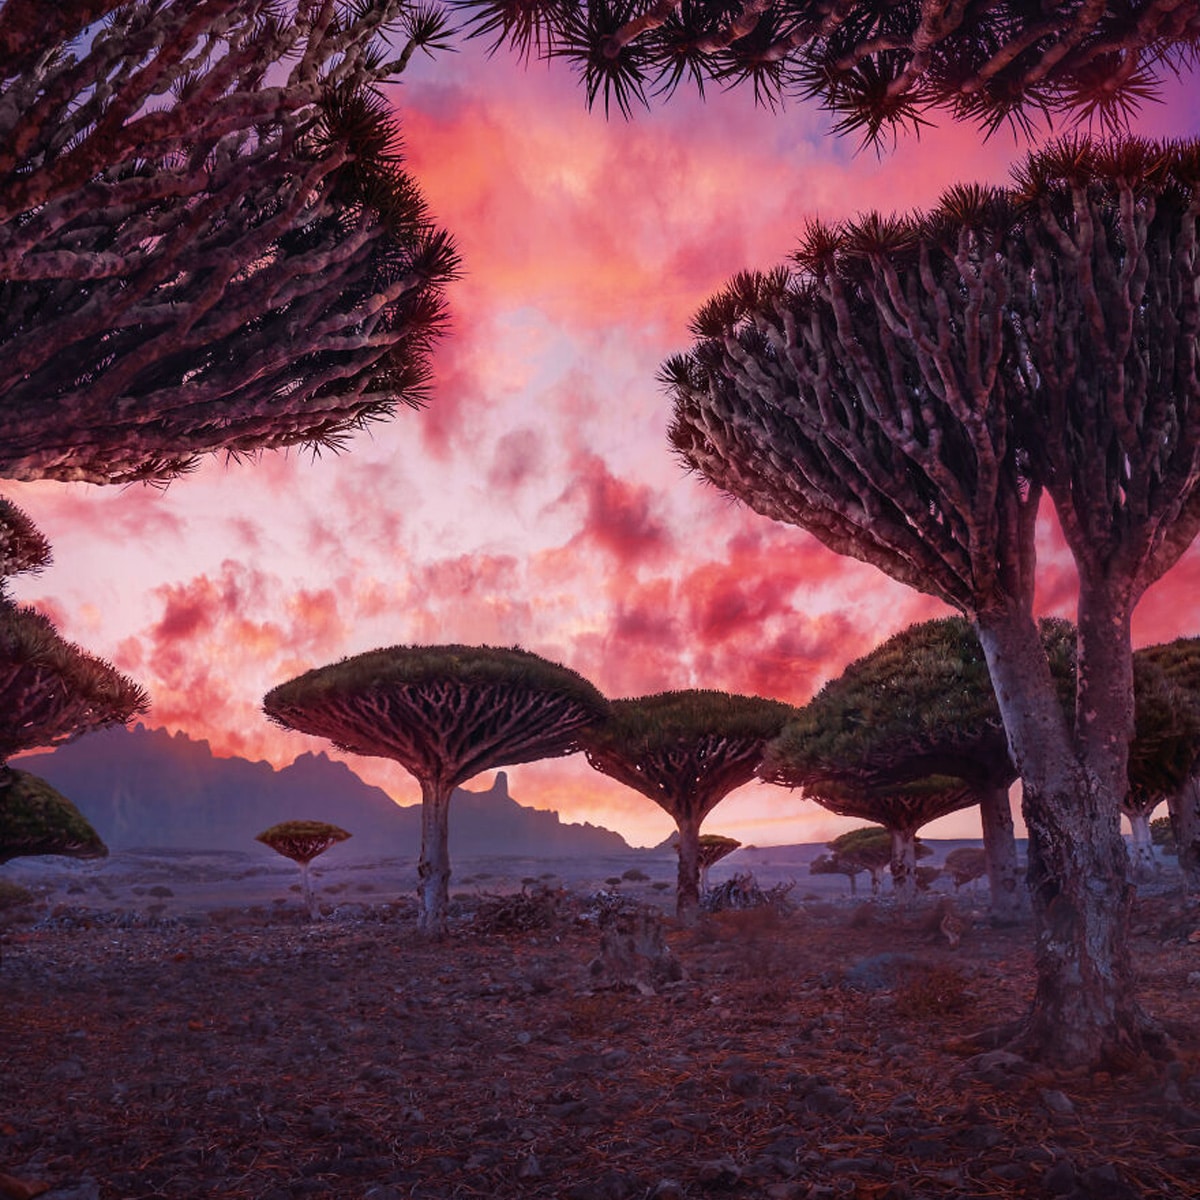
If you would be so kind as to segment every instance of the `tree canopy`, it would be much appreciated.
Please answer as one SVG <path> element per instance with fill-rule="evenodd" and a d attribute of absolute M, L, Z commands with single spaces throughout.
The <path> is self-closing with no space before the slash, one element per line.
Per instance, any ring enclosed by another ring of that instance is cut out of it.
<path fill-rule="evenodd" d="M 275 824 L 256 836 L 256 840 L 299 864 L 301 871 L 301 891 L 310 918 L 315 920 L 320 914 L 314 893 L 310 868 L 311 861 L 335 845 L 350 838 L 352 834 L 335 825 L 315 820 L 291 820 Z"/>
<path fill-rule="evenodd" d="M 0 863 L 23 856 L 60 855 L 82 858 L 105 857 L 109 851 L 89 822 L 69 800 L 40 778 L 22 770 L 5 768 L 0 771 Z"/>
<path fill-rule="evenodd" d="M 700 860 L 699 831 L 703 819 L 729 792 L 753 779 L 765 742 L 778 733 L 794 710 L 780 701 L 694 688 L 611 701 L 608 714 L 588 727 L 581 741 L 590 765 L 651 799 L 673 817 L 679 830 L 678 914 L 687 921 L 695 915 L 699 901 Z"/>
<path fill-rule="evenodd" d="M 0 599 L 0 765 L 19 751 L 58 745 L 88 731 L 125 723 L 148 709 L 150 700 L 141 687 L 106 662 L 61 639 L 49 619 L 31 609 Z"/>
<path fill-rule="evenodd" d="M 1127 937 L 1132 897 L 1117 805 L 1128 789 L 1128 745 L 1134 729 L 1131 612 L 1146 588 L 1172 566 L 1200 530 L 1200 259 L 1200 143 L 1064 138 L 1026 157 L 1007 188 L 956 186 L 929 212 L 892 219 L 872 213 L 833 227 L 811 223 L 789 269 L 740 275 L 695 317 L 693 350 L 666 363 L 661 374 L 675 401 L 671 440 L 686 465 L 764 515 L 802 526 L 838 553 L 850 554 L 958 608 L 976 625 L 1021 780 L 1037 938 L 1039 987 L 1018 1044 L 1048 1059 L 1100 1061 L 1153 1049 L 1162 1039 L 1139 1008 Z M 1033 614 L 1037 517 L 1043 494 L 1052 500 L 1079 578 L 1076 700 L 1064 715 Z"/>
<path fill-rule="evenodd" d="M 570 754 L 580 749 L 582 728 L 607 712 L 607 701 L 593 685 L 576 672 L 521 649 L 451 644 L 400 646 L 366 652 L 308 672 L 271 690 L 262 701 L 267 717 L 280 726 L 327 738 L 344 751 L 394 758 L 420 781 L 422 792 L 422 849 L 418 872 L 421 882 L 421 929 L 437 936 L 445 932 L 450 870 L 448 850 L 448 808 L 453 789 L 486 769 Z"/>
<path fill-rule="evenodd" d="M 1147 0 L 1119 3 L 1070 2 L 1033 6 L 1012 0 L 1001 2 L 930 0 L 901 4 L 870 4 L 847 0 L 816 4 L 800 0 L 762 0 L 731 4 L 694 0 L 456 0 L 469 14 L 469 30 L 523 53 L 567 60 L 582 78 L 589 105 L 598 100 L 625 113 L 690 83 L 702 95 L 707 85 L 753 87 L 755 98 L 772 106 L 788 96 L 817 97 L 836 116 L 838 132 L 861 130 L 869 140 L 898 125 L 920 126 L 930 109 L 940 109 L 992 131 L 1007 121 L 1026 127 L 1036 118 L 1068 113 L 1116 127 L 1157 91 L 1163 71 L 1189 62 L 1200 35 L 1200 5 Z"/>
<path fill-rule="evenodd" d="M 279 445 L 338 446 L 350 431 L 425 399 L 429 348 L 444 322 L 441 288 L 457 269 L 452 244 L 430 219 L 415 185 L 402 169 L 397 125 L 382 87 L 401 73 L 415 49 L 441 46 L 445 23 L 435 8 L 400 0 L 363 4 L 279 4 L 277 0 L 93 0 L 55 5 L 5 0 L 0 7 L 0 470 L 7 477 L 115 482 L 169 479 L 212 450 L 244 455 Z"/>
<path fill-rule="evenodd" d="M 49 563 L 51 556 L 51 549 L 48 541 L 24 511 L 4 497 L 0 497 L 0 581 L 16 574 L 36 573 Z"/>
<path fill-rule="evenodd" d="M 258 834 L 255 839 L 283 856 L 301 864 L 307 864 L 334 845 L 351 838 L 350 833 L 333 824 L 312 820 L 292 820 L 279 823 Z"/>
<path fill-rule="evenodd" d="M 595 687 L 578 673 L 522 649 L 459 645 L 413 645 L 373 650 L 308 672 L 271 690 L 264 699 L 264 711 L 275 724 L 329 739 L 342 750 L 394 759 L 419 778 L 435 777 L 452 788 L 488 769 L 574 753 L 579 749 L 579 729 L 604 711 L 606 703 Z"/>

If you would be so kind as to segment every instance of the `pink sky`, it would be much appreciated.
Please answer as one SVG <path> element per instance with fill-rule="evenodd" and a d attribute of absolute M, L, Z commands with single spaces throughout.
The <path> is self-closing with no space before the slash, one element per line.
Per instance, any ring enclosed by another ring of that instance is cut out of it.
<path fill-rule="evenodd" d="M 669 406 L 654 378 L 662 359 L 689 346 L 688 318 L 737 269 L 774 266 L 791 251 L 806 219 L 927 205 L 955 180 L 1002 180 L 1022 148 L 1004 134 L 985 144 L 971 128 L 939 128 L 881 158 L 831 138 L 816 106 L 795 104 L 773 115 L 739 93 L 684 100 L 626 123 L 589 112 L 564 67 L 521 66 L 473 47 L 418 68 L 395 92 L 409 163 L 437 220 L 455 234 L 465 273 L 449 292 L 454 329 L 436 351 L 434 404 L 358 436 L 343 456 L 271 455 L 254 465 L 212 462 L 163 491 L 39 483 L 5 488 L 52 540 L 56 561 L 40 577 L 14 581 L 14 594 L 52 614 L 62 633 L 140 680 L 154 699 L 148 722 L 209 740 L 215 751 L 284 764 L 325 743 L 272 728 L 258 710 L 264 691 L 301 671 L 372 647 L 415 642 L 518 644 L 579 670 L 612 697 L 697 686 L 768 695 L 798 703 L 892 632 L 947 610 L 862 564 L 832 555 L 802 531 L 758 517 L 683 474 L 666 447 Z M 594 772 L 579 756 L 510 769 L 510 789 L 520 801 L 612 827 L 637 845 L 661 841 L 674 825 L 655 805 Z M 850 824 L 782 789 L 750 784 L 716 809 L 705 829 L 762 844 L 829 838 Z M 1135 629 L 1139 644 L 1196 633 L 1197 550 L 1144 600 Z M 1146 113 L 1138 131 L 1159 136 L 1200 135 L 1200 82 L 1187 80 Z M 349 756 L 353 769 L 407 805 L 420 797 L 414 781 L 394 763 Z M 1047 530 L 1042 595 L 1047 609 L 1070 605 L 1070 565 Z M 975 835 L 974 816 L 962 813 L 926 829 L 933 836 Z"/>

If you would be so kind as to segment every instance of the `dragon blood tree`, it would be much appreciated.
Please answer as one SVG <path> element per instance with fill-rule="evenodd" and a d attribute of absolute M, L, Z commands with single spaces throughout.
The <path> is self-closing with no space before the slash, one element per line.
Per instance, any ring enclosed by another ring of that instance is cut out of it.
<path fill-rule="evenodd" d="M 699 908 L 700 828 L 705 817 L 728 793 L 752 780 L 766 741 L 776 736 L 795 709 L 778 701 L 711 690 L 683 690 L 612 701 L 608 717 L 589 726 L 582 736 L 582 747 L 591 766 L 654 801 L 675 820 L 678 831 L 677 915 L 686 923 L 694 920 Z"/>
<path fill-rule="evenodd" d="M 850 876 L 852 895 L 855 890 L 855 875 L 865 870 L 870 874 L 872 897 L 877 898 L 881 891 L 883 872 L 891 867 L 893 859 L 893 840 L 890 832 L 877 824 L 851 829 L 826 843 L 829 854 L 814 860 L 813 866 L 822 865 L 813 873 L 822 874 L 840 873 Z M 917 838 L 914 842 L 914 854 L 917 859 L 930 856 L 931 850 Z"/>
<path fill-rule="evenodd" d="M 382 88 L 403 71 L 415 49 L 438 49 L 446 26 L 436 7 L 405 0 L 345 4 L 254 0 L 0 0 L 0 474 L 17 479 L 49 478 L 103 483 L 170 479 L 212 450 L 244 456 L 277 445 L 339 446 L 350 432 L 426 398 L 429 348 L 444 324 L 442 290 L 457 269 L 448 235 L 433 226 L 414 183 L 401 169 L 395 116 Z"/>
<path fill-rule="evenodd" d="M 803 742 L 798 745 L 799 752 L 793 756 L 793 743 L 787 730 L 767 746 L 759 774 L 766 781 L 794 787 L 803 786 L 805 796 L 837 815 L 866 819 L 881 825 L 889 834 L 891 845 L 890 867 L 895 894 L 902 903 L 910 903 L 917 893 L 917 832 L 928 822 L 979 803 L 973 788 L 961 779 L 941 774 L 900 782 L 882 780 L 850 782 L 844 778 L 829 779 L 811 774 L 803 756 Z"/>
<path fill-rule="evenodd" d="M 1012 920 L 1027 909 L 1008 790 L 1017 777 L 982 648 L 970 622 L 959 616 L 910 625 L 852 664 L 799 710 L 788 731 L 794 765 L 828 781 L 844 780 L 850 785 L 904 782 L 933 774 L 952 775 L 971 785 L 977 798 L 988 865 L 992 914 L 999 920 Z M 1064 701 L 1073 693 L 1075 633 L 1068 622 L 1051 618 L 1039 624 L 1053 675 Z"/>
<path fill-rule="evenodd" d="M 351 837 L 350 833 L 333 824 L 310 820 L 294 820 L 276 824 L 256 836 L 256 840 L 300 865 L 302 896 L 310 919 L 316 920 L 320 915 L 313 889 L 310 867 L 311 861 L 333 846 Z"/>
<path fill-rule="evenodd" d="M 422 798 L 422 845 L 419 866 L 421 931 L 438 937 L 445 932 L 449 882 L 448 815 L 452 791 L 485 770 L 577 752 L 581 728 L 605 714 L 607 702 L 593 685 L 573 671 L 521 649 L 457 645 L 416 645 L 374 650 L 308 672 L 269 691 L 262 704 L 268 717 L 280 726 L 330 739 L 340 750 L 395 759 L 420 781 Z"/>
<path fill-rule="evenodd" d="M 855 556 L 961 610 L 979 634 L 1019 777 L 1029 844 L 1028 878 L 1036 933 L 1037 990 L 1013 1046 L 1049 1063 L 1126 1065 L 1163 1047 L 1162 1032 L 1138 1004 L 1127 930 L 1133 894 L 1119 820 L 1133 726 L 1132 611 L 1145 590 L 1173 566 L 1200 530 L 1200 370 L 1200 143 L 1063 139 L 1027 157 L 1006 189 L 957 186 L 929 213 L 810 227 L 789 269 L 740 276 L 694 319 L 697 345 L 662 368 L 676 405 L 670 439 L 686 465 L 762 514 L 802 526 L 837 552 Z M 1049 496 L 1079 576 L 1077 692 L 1064 714 L 1033 612 L 1038 511 Z"/>
<path fill-rule="evenodd" d="M 1200 6 L 1187 0 L 1133 0 L 1123 3 L 1079 0 L 1033 5 L 1014 0 L 963 3 L 923 0 L 902 4 L 836 0 L 815 5 L 804 0 L 739 0 L 733 3 L 673 0 L 457 0 L 471 15 L 468 29 L 520 53 L 567 60 L 580 76 L 590 105 L 600 96 L 627 116 L 634 107 L 691 83 L 702 96 L 706 85 L 753 87 L 755 97 L 774 107 L 787 96 L 816 97 L 838 118 L 837 131 L 863 129 L 870 138 L 896 125 L 927 123 L 923 114 L 933 107 L 993 129 L 1009 119 L 1022 127 L 1054 114 L 1095 115 L 1111 126 L 1156 93 L 1162 68 L 1189 64 L 1200 30 Z"/>
<path fill-rule="evenodd" d="M 701 834 L 698 840 L 698 851 L 699 889 L 701 893 L 708 891 L 708 873 L 711 867 L 739 848 L 742 844 L 738 839 L 714 834 Z M 678 840 L 676 844 L 677 850 L 679 845 Z"/>
<path fill-rule="evenodd" d="M 1129 787 L 1120 807 L 1131 829 L 1131 856 L 1135 875 L 1145 877 L 1156 869 L 1150 823 L 1154 809 L 1163 801 L 1179 795 L 1187 785 L 1200 754 L 1200 710 L 1193 696 L 1174 682 L 1160 665 L 1139 650 L 1134 656 L 1135 704 L 1135 733 L 1129 749 Z"/>
<path fill-rule="evenodd" d="M 1180 868 L 1189 891 L 1200 892 L 1200 755 L 1193 758 L 1185 777 L 1180 781 L 1162 777 L 1157 783 L 1165 785 L 1173 837 Z M 1182 638 L 1169 643 L 1142 648 L 1135 655 L 1135 664 L 1143 659 L 1159 668 L 1170 682 L 1187 697 L 1187 705 L 1180 704 L 1168 716 L 1172 727 L 1191 720 L 1191 714 L 1183 711 L 1185 707 L 1194 711 L 1200 707 L 1200 638 Z M 1177 751 L 1184 748 L 1175 742 Z"/>
<path fill-rule="evenodd" d="M 24 856 L 59 855 L 81 858 L 105 857 L 108 851 L 98 834 L 74 805 L 45 781 L 25 771 L 6 768 L 0 774 L 0 863 Z"/>
<path fill-rule="evenodd" d="M 149 700 L 142 688 L 111 666 L 61 638 L 49 619 L 30 608 L 16 605 L 6 595 L 0 578 L 0 773 L 11 757 L 23 751 L 53 747 L 92 730 L 125 723 L 148 708 Z M 50 559 L 50 546 L 20 509 L 0 498 L 0 576 L 39 571 Z"/>

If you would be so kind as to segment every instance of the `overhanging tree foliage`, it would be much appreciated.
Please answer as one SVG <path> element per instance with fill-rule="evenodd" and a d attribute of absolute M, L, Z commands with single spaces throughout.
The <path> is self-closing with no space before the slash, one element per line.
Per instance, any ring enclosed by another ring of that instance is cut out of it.
<path fill-rule="evenodd" d="M 420 928 L 430 935 L 445 933 L 450 872 L 448 848 L 448 808 L 454 789 L 487 769 L 575 753 L 580 747 L 580 729 L 605 714 L 607 703 L 595 687 L 575 672 L 522 649 L 456 645 L 394 647 L 367 652 L 306 673 L 271 690 L 263 700 L 264 712 L 277 725 L 330 739 L 340 750 L 395 759 L 420 781 L 422 796 L 422 851 L 418 869 L 421 901 Z"/>
<path fill-rule="evenodd" d="M 445 24 L 434 7 L 402 0 L 357 4 L 239 0 L 78 0 L 50 5 L 32 0 L 1 0 L 0 5 L 0 429 L 0 475 L 98 482 L 169 479 L 212 450 L 241 455 L 280 445 L 338 446 L 350 431 L 425 399 L 429 346 L 443 325 L 442 287 L 457 269 L 450 239 L 431 223 L 414 183 L 401 170 L 396 122 L 381 87 L 401 72 L 415 49 L 440 46 Z"/>
<path fill-rule="evenodd" d="M 0 863 L 23 856 L 60 855 L 81 858 L 105 857 L 108 851 L 100 837 L 74 804 L 43 780 L 27 772 L 0 766 Z"/>
<path fill-rule="evenodd" d="M 1134 0 L 1128 3 L 1077 1 L 1039 5 L 981 0 L 870 4 L 852 0 L 744 0 L 735 4 L 690 0 L 455 0 L 470 16 L 469 29 L 523 54 L 566 59 L 583 79 L 589 105 L 600 98 L 626 115 L 652 97 L 672 94 L 681 84 L 753 87 L 757 99 L 772 105 L 786 96 L 818 97 L 838 119 L 837 130 L 862 130 L 870 139 L 897 125 L 921 125 L 928 109 L 942 109 L 992 130 L 1008 120 L 1027 126 L 1036 115 L 1095 116 L 1114 127 L 1157 91 L 1163 69 L 1189 63 L 1200 36 L 1200 6 L 1190 0 Z"/>
<path fill-rule="evenodd" d="M 314 920 L 320 915 L 313 889 L 310 867 L 311 861 L 333 846 L 351 837 L 350 833 L 333 824 L 310 820 L 294 820 L 276 824 L 256 836 L 256 840 L 300 865 L 302 895 L 309 917 Z"/>
<path fill-rule="evenodd" d="M 33 610 L 0 599 L 0 766 L 20 751 L 58 745 L 90 731 L 126 722 L 147 710 L 150 700 L 138 685 L 104 661 L 61 639 L 48 619 Z"/>
<path fill-rule="evenodd" d="M 591 766 L 653 800 L 675 820 L 679 832 L 678 857 L 677 913 L 683 921 L 693 921 L 699 906 L 700 826 L 710 811 L 733 790 L 753 779 L 765 742 L 778 733 L 794 709 L 779 701 L 694 688 L 612 701 L 608 715 L 584 731 L 581 744 Z"/>
<path fill-rule="evenodd" d="M 871 215 L 835 228 L 812 225 L 795 257 L 796 270 L 740 276 L 694 319 L 697 346 L 662 369 L 676 406 L 671 439 L 687 465 L 761 513 L 805 527 L 833 550 L 873 563 L 900 581 L 944 599 L 972 619 L 980 636 L 1023 789 L 1037 945 L 1037 990 L 1020 1043 L 1050 1061 L 1126 1061 L 1160 1041 L 1137 1003 L 1127 935 L 1130 900 L 1118 805 L 1127 787 L 1127 750 L 1134 723 L 1130 613 L 1145 589 L 1175 563 L 1200 529 L 1200 286 L 1200 144 L 1124 140 L 1110 145 L 1067 139 L 1028 157 L 1008 189 L 957 187 L 931 212 L 897 220 Z M 1044 491 L 1052 499 L 1080 578 L 1077 699 L 1065 719 L 1033 615 L 1036 517 Z"/>
<path fill-rule="evenodd" d="M 5 580 L 11 575 L 38 571 L 50 561 L 50 545 L 20 508 L 0 497 L 0 767 L 21 751 L 56 746 L 92 730 L 126 722 L 147 710 L 150 700 L 138 685 L 105 662 L 61 638 L 50 620 L 32 609 L 14 604 L 5 593 Z"/>

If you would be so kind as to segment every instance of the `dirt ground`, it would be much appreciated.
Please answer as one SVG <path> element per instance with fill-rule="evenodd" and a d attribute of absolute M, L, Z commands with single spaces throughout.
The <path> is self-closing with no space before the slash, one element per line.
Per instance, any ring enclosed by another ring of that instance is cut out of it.
<path fill-rule="evenodd" d="M 959 898 L 952 946 L 932 905 L 911 912 L 817 897 L 776 908 L 713 914 L 687 930 L 646 904 L 661 888 L 631 900 L 541 881 L 501 896 L 482 882 L 455 902 L 451 936 L 435 945 L 417 938 L 413 902 L 361 892 L 315 924 L 302 920 L 294 893 L 264 904 L 189 907 L 142 890 L 138 906 L 88 903 L 98 892 L 57 893 L 7 915 L 0 946 L 0 1197 L 48 1196 L 49 1200 L 155 1200 L 161 1198 L 420 1200 L 461 1197 L 628 1200 L 718 1197 L 802 1200 L 1019 1197 L 1122 1200 L 1200 1197 L 1200 914 L 1170 893 L 1139 900 L 1133 928 L 1143 1002 L 1174 1038 L 1175 1059 L 1120 1075 L 1048 1072 L 975 1037 L 1021 1016 L 1032 988 L 1030 930 L 992 928 L 982 910 Z"/>

